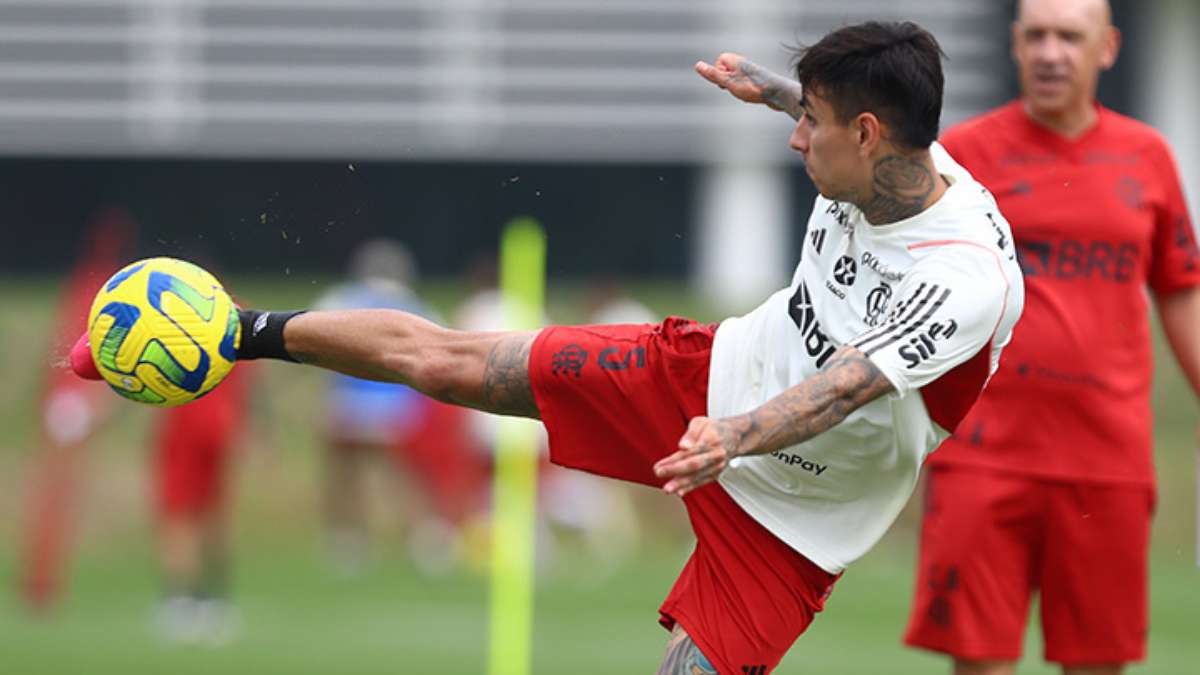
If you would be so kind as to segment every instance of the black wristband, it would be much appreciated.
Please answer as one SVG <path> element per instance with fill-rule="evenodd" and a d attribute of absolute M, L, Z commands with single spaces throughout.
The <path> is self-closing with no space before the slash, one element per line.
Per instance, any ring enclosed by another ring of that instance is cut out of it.
<path fill-rule="evenodd" d="M 304 310 L 285 312 L 270 312 L 247 309 L 238 309 L 241 328 L 241 338 L 237 353 L 237 360 L 251 360 L 261 358 L 279 359 L 298 363 L 299 361 L 285 350 L 283 331 L 285 324 L 294 317 L 304 313 Z"/>

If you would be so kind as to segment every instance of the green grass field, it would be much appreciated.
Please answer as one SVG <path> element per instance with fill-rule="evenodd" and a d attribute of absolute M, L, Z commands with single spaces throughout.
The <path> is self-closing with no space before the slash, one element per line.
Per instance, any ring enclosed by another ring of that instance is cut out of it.
<path fill-rule="evenodd" d="M 268 448 L 242 457 L 236 476 L 234 592 L 243 623 L 238 639 L 222 649 L 166 646 L 157 638 L 152 622 L 159 591 L 153 558 L 143 436 L 150 412 L 123 402 L 117 422 L 101 435 L 90 458 L 69 592 L 58 609 L 46 617 L 30 617 L 16 600 L 15 575 L 28 458 L 34 451 L 34 397 L 41 375 L 53 303 L 54 284 L 0 279 L 0 565 L 0 672 L 20 675 L 210 673 L 403 673 L 470 674 L 484 672 L 486 646 L 487 589 L 481 576 L 463 573 L 430 580 L 415 573 L 401 547 L 396 520 L 384 511 L 395 502 L 384 487 L 376 495 L 379 543 L 373 563 L 361 577 L 346 579 L 333 574 L 323 556 L 317 529 L 319 456 L 310 431 L 319 379 L 315 373 L 276 364 L 266 366 Z M 538 578 L 534 660 L 535 673 L 651 673 L 667 636 L 656 624 L 656 608 L 685 558 L 686 543 L 671 532 L 661 537 L 649 532 L 635 557 L 603 576 L 583 555 L 567 555 Z M 1156 395 L 1160 497 L 1154 544 L 1150 659 L 1131 674 L 1188 675 L 1200 664 L 1200 573 L 1195 566 L 1194 437 L 1197 404 L 1161 350 Z M 779 673 L 875 674 L 948 673 L 943 660 L 899 646 L 911 590 L 916 514 L 909 511 L 871 555 L 849 570 L 811 630 L 794 646 Z M 292 279 L 288 285 L 230 284 L 260 304 L 277 307 L 304 305 L 318 286 Z M 652 287 L 641 293 L 655 309 L 710 318 L 700 304 L 670 288 Z M 1031 632 L 1021 673 L 1057 672 L 1041 663 L 1036 636 Z M 570 322 L 575 296 L 567 293 L 551 297 L 552 316 Z M 434 301 L 446 307 L 457 297 L 453 286 L 431 288 Z"/>

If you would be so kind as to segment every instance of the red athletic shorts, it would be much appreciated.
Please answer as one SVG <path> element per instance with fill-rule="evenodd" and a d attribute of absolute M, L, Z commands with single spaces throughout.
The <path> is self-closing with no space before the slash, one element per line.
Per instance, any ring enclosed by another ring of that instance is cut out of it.
<path fill-rule="evenodd" d="M 909 645 L 947 653 L 964 660 L 1017 660 L 1020 656 L 1031 593 L 1039 589 L 1046 660 L 1070 666 L 1129 662 L 1144 659 L 1147 627 L 1147 564 L 1150 523 L 1155 499 L 1153 488 L 1138 486 L 1081 484 L 1033 479 L 981 469 L 940 466 L 929 470 L 915 599 L 905 640 Z"/>
<path fill-rule="evenodd" d="M 570 468 L 658 487 L 663 483 L 652 472 L 654 462 L 674 452 L 691 418 L 705 414 L 710 353 L 715 327 L 672 317 L 660 324 L 544 328 L 533 344 L 529 373 L 537 404 L 549 435 L 551 461 Z M 669 629 L 678 622 L 720 673 L 769 673 L 821 608 L 836 578 L 783 543 L 746 514 L 715 482 L 688 494 L 683 500 L 697 539 L 696 548 L 660 609 L 660 623 Z"/>
<path fill-rule="evenodd" d="M 159 511 L 161 515 L 196 515 L 207 512 L 218 505 L 222 496 L 227 457 L 235 432 L 228 424 L 215 423 L 210 425 L 167 424 L 160 434 L 156 461 Z"/>

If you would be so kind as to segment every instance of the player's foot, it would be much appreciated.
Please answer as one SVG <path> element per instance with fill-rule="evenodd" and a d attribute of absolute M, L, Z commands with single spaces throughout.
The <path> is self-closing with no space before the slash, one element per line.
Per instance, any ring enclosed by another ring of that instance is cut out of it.
<path fill-rule="evenodd" d="M 210 647 L 217 648 L 225 646 L 235 640 L 240 629 L 240 616 L 236 608 L 226 600 L 213 598 L 197 600 L 194 609 L 195 615 L 194 619 L 197 625 L 198 643 Z"/>
<path fill-rule="evenodd" d="M 164 640 L 171 644 L 216 647 L 225 646 L 235 639 L 240 627 L 240 618 L 235 609 L 226 600 L 211 598 L 198 598 L 190 596 L 172 596 L 163 600 L 158 609 L 156 621 L 158 631 Z"/>
<path fill-rule="evenodd" d="M 171 595 L 161 601 L 156 613 L 155 622 L 158 633 L 166 642 L 174 644 L 191 644 L 196 641 L 195 612 L 196 600 L 190 596 L 180 595 Z"/>

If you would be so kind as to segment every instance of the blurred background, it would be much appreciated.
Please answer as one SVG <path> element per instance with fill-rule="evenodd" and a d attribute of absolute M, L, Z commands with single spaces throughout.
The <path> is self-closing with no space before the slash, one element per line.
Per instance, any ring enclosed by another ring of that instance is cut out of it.
<path fill-rule="evenodd" d="M 910 19 L 932 30 L 948 54 L 944 127 L 1010 99 L 1017 89 L 1008 51 L 1013 2 L 997 0 L 506 0 L 0 0 L 0 509 L 0 671 L 18 673 L 483 672 L 486 646 L 488 420 L 440 408 L 401 391 L 372 391 L 304 369 L 258 364 L 217 411 L 221 431 L 207 457 L 190 460 L 172 439 L 214 425 L 178 419 L 63 382 L 61 366 L 96 287 L 123 262 L 153 254 L 189 258 L 212 268 L 241 302 L 259 307 L 398 305 L 464 328 L 496 326 L 495 255 L 500 229 L 513 217 L 534 216 L 548 234 L 548 319 L 560 323 L 654 320 L 672 313 L 710 320 L 749 310 L 791 276 L 815 191 L 787 147 L 790 119 L 737 104 L 692 73 L 692 63 L 734 50 L 783 73 L 789 44 L 812 42 L 833 27 L 868 19 Z M 535 634 L 535 672 L 647 672 L 659 659 L 667 635 L 656 627 L 656 609 L 690 550 L 680 505 L 653 492 L 545 469 L 542 476 Z M 1200 580 L 1195 561 L 1195 400 L 1167 357 L 1156 376 L 1155 404 L 1160 497 L 1154 535 L 1150 659 L 1131 673 L 1194 673 Z M 1125 43 L 1117 66 L 1102 79 L 1101 102 L 1156 126 L 1172 143 L 1193 209 L 1200 192 L 1200 140 L 1192 113 L 1200 107 L 1200 4 L 1189 0 L 1114 1 Z M 942 673 L 944 662 L 899 647 L 911 590 L 917 517 L 910 511 L 870 556 L 845 574 L 826 611 L 786 659 L 780 672 Z M 1032 636 L 1022 672 L 1048 673 Z M 200 489 L 178 476 L 190 470 L 209 477 Z"/>

